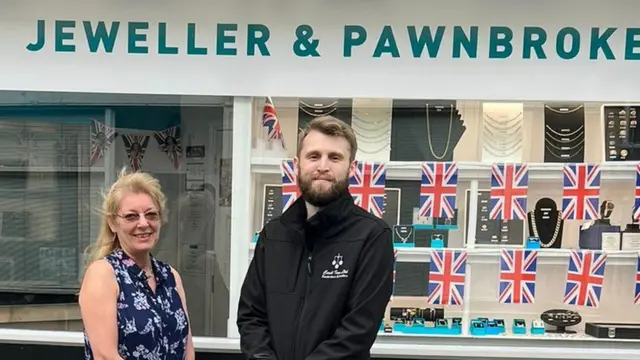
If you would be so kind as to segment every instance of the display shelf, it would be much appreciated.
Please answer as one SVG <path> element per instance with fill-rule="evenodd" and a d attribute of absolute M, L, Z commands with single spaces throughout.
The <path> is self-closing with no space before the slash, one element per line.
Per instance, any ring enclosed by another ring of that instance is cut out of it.
<path fill-rule="evenodd" d="M 563 338 L 544 336 L 485 336 L 481 337 L 463 336 L 448 337 L 436 336 L 417 336 L 380 334 L 371 350 L 371 356 L 378 358 L 433 359 L 511 359 L 515 358 L 528 359 L 609 360 L 624 360 L 640 358 L 640 348 L 637 341 L 610 339 Z M 0 343 L 34 345 L 83 346 L 84 341 L 82 332 L 60 331 L 48 331 L 13 329 L 0 329 Z M 195 349 L 198 353 L 202 352 L 219 353 L 240 353 L 239 339 L 194 336 L 193 340 Z"/>
<path fill-rule="evenodd" d="M 495 264 L 499 263 L 500 255 L 500 249 L 475 248 L 463 249 L 458 249 L 450 248 L 450 250 L 466 250 L 468 255 L 468 263 L 473 264 Z M 570 253 L 571 249 L 540 249 L 538 256 L 538 264 L 549 265 L 564 265 L 568 263 Z M 432 248 L 420 247 L 418 248 L 397 248 L 398 254 L 397 259 L 401 262 L 429 262 Z M 607 251 L 607 265 L 618 266 L 636 266 L 640 251 Z M 252 256 L 256 244 L 250 243 L 250 256 Z"/>
<path fill-rule="evenodd" d="M 386 178 L 389 180 L 421 180 L 421 166 L 422 162 L 398 161 L 387 162 L 387 173 Z M 601 179 L 627 180 L 631 180 L 635 179 L 636 169 L 636 162 L 617 162 L 613 163 L 601 163 Z M 560 163 L 528 163 L 529 167 L 529 179 L 538 180 L 561 180 L 563 173 L 562 171 L 564 164 Z M 491 175 L 491 163 L 467 162 L 458 162 L 459 171 L 458 176 L 458 180 L 470 180 L 487 179 L 489 182 Z M 257 174 L 281 174 L 280 169 L 281 159 L 277 158 L 257 157 L 252 157 L 251 162 L 252 173 Z"/>

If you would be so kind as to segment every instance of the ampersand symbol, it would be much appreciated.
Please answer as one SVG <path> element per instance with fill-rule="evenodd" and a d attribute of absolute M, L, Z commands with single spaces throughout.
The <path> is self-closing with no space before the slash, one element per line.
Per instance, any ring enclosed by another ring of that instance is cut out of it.
<path fill-rule="evenodd" d="M 293 45 L 293 50 L 296 55 L 300 57 L 319 57 L 320 55 L 317 50 L 319 44 L 319 40 L 310 38 L 313 36 L 313 30 L 311 26 L 307 25 L 301 25 L 296 28 L 295 32 L 297 39 Z"/>

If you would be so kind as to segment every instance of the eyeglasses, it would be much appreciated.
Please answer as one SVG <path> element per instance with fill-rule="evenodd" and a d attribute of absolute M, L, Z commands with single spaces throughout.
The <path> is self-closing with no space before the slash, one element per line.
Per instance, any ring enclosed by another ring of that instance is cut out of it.
<path fill-rule="evenodd" d="M 141 214 L 137 213 L 129 213 L 124 215 L 116 214 L 119 217 L 130 223 L 139 221 L 140 219 Z M 149 221 L 158 221 L 160 217 L 160 213 L 156 211 L 152 211 L 142 214 L 148 222 Z"/>

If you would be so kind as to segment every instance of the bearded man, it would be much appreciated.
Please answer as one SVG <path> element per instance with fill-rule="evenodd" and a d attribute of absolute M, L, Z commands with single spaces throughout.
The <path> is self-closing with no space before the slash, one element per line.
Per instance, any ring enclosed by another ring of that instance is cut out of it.
<path fill-rule="evenodd" d="M 279 217 L 267 223 L 260 233 L 248 271 L 241 290 L 237 319 L 242 353 L 249 359 L 294 360 L 370 360 L 370 349 L 374 342 L 392 292 L 394 259 L 391 229 L 384 221 L 355 205 L 348 189 L 348 182 L 356 167 L 357 142 L 353 130 L 344 122 L 332 116 L 323 116 L 312 120 L 300 135 L 295 160 L 297 181 L 302 196 Z"/>

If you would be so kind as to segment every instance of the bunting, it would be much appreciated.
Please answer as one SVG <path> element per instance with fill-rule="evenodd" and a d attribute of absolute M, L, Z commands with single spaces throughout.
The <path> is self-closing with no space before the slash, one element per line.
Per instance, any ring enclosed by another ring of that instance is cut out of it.
<path fill-rule="evenodd" d="M 123 134 L 122 137 L 130 163 L 131 168 L 135 171 L 139 171 L 142 166 L 142 161 L 149 142 L 149 136 L 145 135 L 127 134 Z"/>
<path fill-rule="evenodd" d="M 158 143 L 161 150 L 166 153 L 172 163 L 174 168 L 178 170 L 180 166 L 180 158 L 182 153 L 181 138 L 181 129 L 179 125 L 178 125 L 156 133 L 153 135 Z"/>
<path fill-rule="evenodd" d="M 97 120 L 92 119 L 91 124 L 91 144 L 90 165 L 93 166 L 102 158 L 117 136 L 115 128 L 110 127 Z"/>

